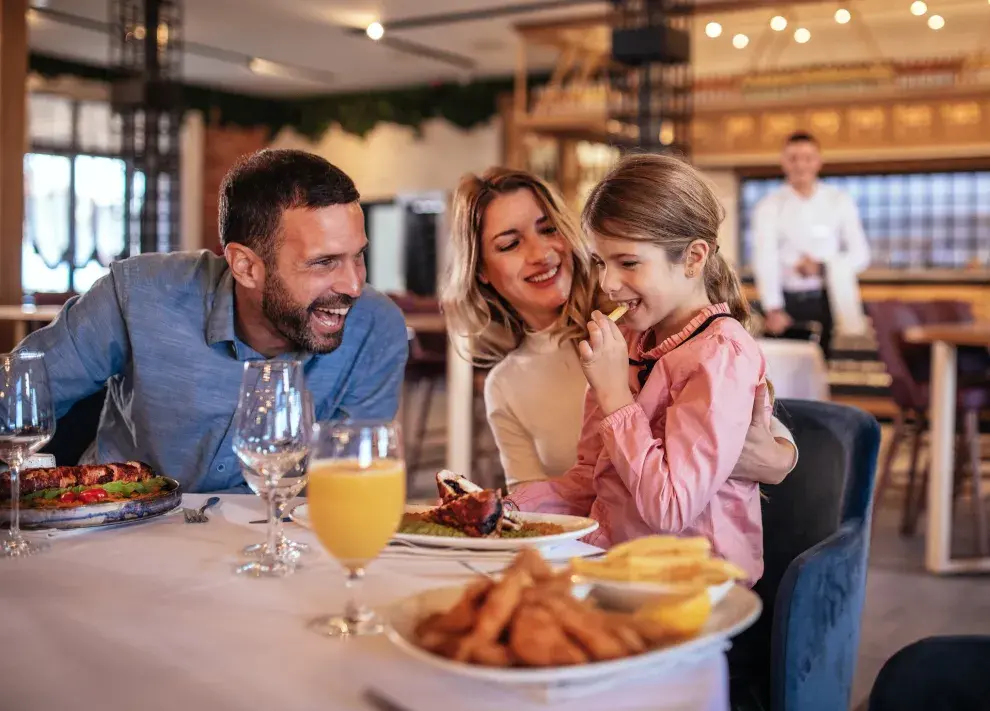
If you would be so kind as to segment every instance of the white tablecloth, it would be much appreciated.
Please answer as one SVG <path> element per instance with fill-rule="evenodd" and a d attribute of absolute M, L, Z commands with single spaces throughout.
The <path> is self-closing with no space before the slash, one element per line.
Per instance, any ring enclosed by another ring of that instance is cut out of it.
<path fill-rule="evenodd" d="M 305 629 L 307 619 L 343 608 L 343 574 L 307 531 L 289 523 L 288 535 L 316 546 L 304 569 L 285 579 L 246 579 L 233 574 L 240 547 L 262 540 L 265 526 L 247 523 L 262 516 L 260 502 L 252 496 L 226 496 L 208 524 L 190 526 L 177 514 L 142 524 L 59 536 L 48 553 L 21 560 L 0 560 L 0 708 L 19 711 L 203 709 L 213 711 L 256 709 L 375 709 L 363 694 L 370 687 L 411 711 L 435 711 L 440 708 L 504 711 L 507 707 L 576 710 L 607 707 L 613 711 L 724 711 L 728 708 L 726 658 L 717 652 L 664 678 L 626 681 L 604 693 L 557 703 L 538 703 L 512 690 L 445 675 L 403 656 L 383 637 L 343 641 L 322 638 Z M 389 557 L 372 566 L 365 585 L 366 600 L 377 607 L 420 589 L 461 583 L 469 573 L 456 562 Z M 186 496 L 186 504 L 200 503 L 204 496 Z"/>
<path fill-rule="evenodd" d="M 817 400 L 830 400 L 830 391 L 827 365 L 822 350 L 818 344 L 808 341 L 781 339 L 759 339 L 759 344 L 764 354 L 767 365 L 767 377 L 772 382 L 777 398 L 787 398 Z"/>

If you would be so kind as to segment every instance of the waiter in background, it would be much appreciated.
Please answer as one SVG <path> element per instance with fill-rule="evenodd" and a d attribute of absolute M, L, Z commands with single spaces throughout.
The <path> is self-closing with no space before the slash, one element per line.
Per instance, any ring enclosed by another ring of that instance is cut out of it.
<path fill-rule="evenodd" d="M 785 186 L 763 198 L 756 206 L 753 222 L 754 252 L 753 267 L 768 334 L 783 337 L 796 337 L 794 326 L 813 321 L 822 325 L 821 344 L 825 357 L 829 357 L 833 326 L 833 306 L 838 298 L 845 297 L 854 304 L 859 304 L 857 276 L 870 264 L 870 251 L 854 200 L 846 192 L 817 180 L 822 163 L 819 144 L 813 136 L 802 131 L 791 135 L 784 145 L 781 164 L 787 182 Z M 835 290 L 856 293 L 829 294 L 829 285 Z"/>

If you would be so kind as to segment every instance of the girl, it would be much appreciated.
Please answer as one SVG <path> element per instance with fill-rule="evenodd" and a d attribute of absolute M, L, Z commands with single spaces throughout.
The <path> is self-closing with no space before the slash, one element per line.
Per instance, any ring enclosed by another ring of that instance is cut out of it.
<path fill-rule="evenodd" d="M 494 366 L 485 382 L 485 404 L 509 489 L 521 483 L 559 477 L 575 464 L 587 383 L 576 348 L 583 336 L 598 293 L 591 244 L 556 191 L 531 173 L 495 167 L 480 175 L 465 175 L 454 194 L 450 266 L 442 287 L 442 304 L 450 329 L 470 337 L 469 359 L 481 366 Z M 775 419 L 769 420 L 761 407 L 753 414 L 744 449 L 733 475 L 765 483 L 779 483 L 792 468 L 797 456 L 788 431 Z"/>
<path fill-rule="evenodd" d="M 603 290 L 611 300 L 628 306 L 620 328 L 597 310 L 588 326 L 588 338 L 579 345 L 580 364 L 590 386 L 576 464 L 563 478 L 519 487 L 511 498 L 523 510 L 589 514 L 601 524 L 591 542 L 604 546 L 655 533 L 702 535 L 712 541 L 714 552 L 744 569 L 752 583 L 762 576 L 762 525 L 759 488 L 755 481 L 729 478 L 742 452 L 758 392 L 767 411 L 771 400 L 764 395 L 765 363 L 758 345 L 745 329 L 750 313 L 734 271 L 718 253 L 717 235 L 723 212 L 716 197 L 693 167 L 672 157 L 639 154 L 622 160 L 591 193 L 583 214 L 584 228 L 594 237 Z"/>

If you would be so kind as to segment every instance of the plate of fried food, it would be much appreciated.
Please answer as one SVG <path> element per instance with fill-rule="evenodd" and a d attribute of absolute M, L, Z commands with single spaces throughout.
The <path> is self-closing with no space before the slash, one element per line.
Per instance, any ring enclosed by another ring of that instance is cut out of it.
<path fill-rule="evenodd" d="M 612 547 L 604 557 L 594 560 L 573 559 L 571 563 L 574 582 L 588 585 L 591 596 L 611 608 L 630 611 L 666 601 L 691 599 L 705 592 L 712 605 L 717 605 L 738 582 L 746 578 L 744 571 L 728 561 L 713 556 L 709 539 L 702 537 L 680 537 L 669 535 L 656 535 L 633 540 Z"/>
<path fill-rule="evenodd" d="M 662 609 L 654 605 L 633 612 L 613 610 L 588 595 L 589 585 L 574 582 L 571 569 L 555 572 L 534 549 L 523 549 L 497 579 L 478 577 L 465 586 L 428 590 L 399 601 L 385 611 L 388 637 L 401 651 L 421 662 L 463 676 L 512 685 L 538 685 L 594 681 L 647 669 L 653 670 L 674 665 L 704 650 L 719 647 L 752 624 L 761 613 L 760 599 L 746 587 L 735 586 L 714 606 L 707 595 L 665 601 Z"/>
<path fill-rule="evenodd" d="M 408 506 L 394 538 L 419 546 L 497 551 L 515 551 L 524 547 L 544 548 L 581 538 L 597 530 L 599 523 L 589 518 L 565 515 L 528 513 L 512 510 L 499 491 L 484 489 L 462 476 L 445 470 L 438 473 L 436 478 L 440 502 L 438 506 Z"/>
<path fill-rule="evenodd" d="M 145 463 L 136 461 L 95 465 L 40 467 L 24 469 L 20 476 L 20 524 L 23 529 L 42 528 L 68 529 L 102 526 L 151 518 L 167 513 L 180 505 L 182 492 L 179 483 L 171 478 L 159 476 Z M 0 474 L 0 524 L 9 524 L 10 514 L 11 484 L 9 471 Z"/>

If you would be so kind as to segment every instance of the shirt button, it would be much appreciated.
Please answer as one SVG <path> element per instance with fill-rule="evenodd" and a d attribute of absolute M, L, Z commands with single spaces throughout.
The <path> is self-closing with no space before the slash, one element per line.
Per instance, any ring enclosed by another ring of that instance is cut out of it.
<path fill-rule="evenodd" d="M 219 472 L 223 472 L 226 468 L 225 464 L 221 463 L 217 465 L 216 470 Z"/>

